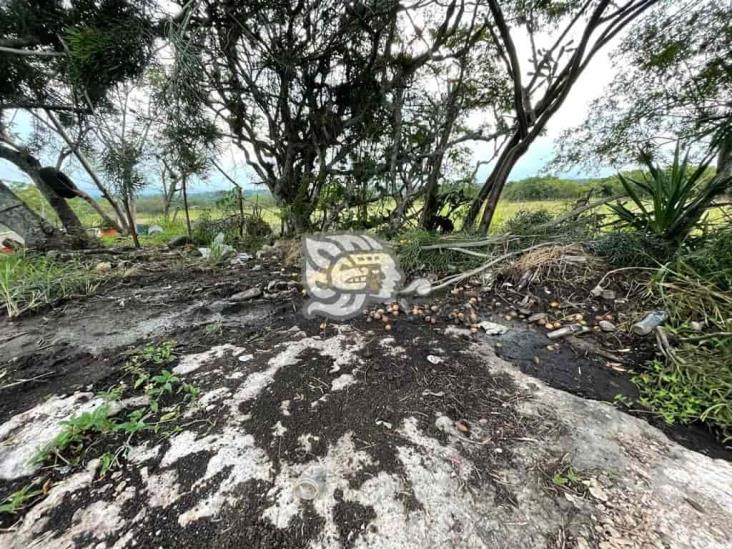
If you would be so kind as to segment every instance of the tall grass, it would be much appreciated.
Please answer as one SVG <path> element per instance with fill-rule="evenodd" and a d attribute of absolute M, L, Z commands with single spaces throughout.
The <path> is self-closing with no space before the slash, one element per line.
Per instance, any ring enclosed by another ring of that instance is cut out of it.
<path fill-rule="evenodd" d="M 669 267 L 662 269 L 654 285 L 670 317 L 671 329 L 678 343 L 675 352 L 665 360 L 657 360 L 650 363 L 649 368 L 633 378 L 641 392 L 641 402 L 658 413 L 669 423 L 685 423 L 703 421 L 719 432 L 722 441 L 732 440 L 732 292 L 730 286 L 732 279 L 732 229 L 725 229 L 706 237 L 694 251 L 682 251 Z M 697 331 L 700 324 L 704 331 Z"/>
<path fill-rule="evenodd" d="M 35 257 L 22 254 L 0 255 L 0 306 L 4 306 L 9 318 L 13 318 L 29 311 L 65 298 L 92 294 L 98 286 L 98 282 L 92 274 L 77 262 L 60 263 L 42 256 Z"/>

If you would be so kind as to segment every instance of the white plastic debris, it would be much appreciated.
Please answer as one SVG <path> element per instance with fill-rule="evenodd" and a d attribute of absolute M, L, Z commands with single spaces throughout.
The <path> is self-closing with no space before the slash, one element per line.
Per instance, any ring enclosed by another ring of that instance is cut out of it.
<path fill-rule="evenodd" d="M 485 331 L 487 335 L 501 335 L 508 331 L 508 327 L 504 325 L 491 322 L 487 321 L 483 321 L 478 324 L 478 327 Z"/>
<path fill-rule="evenodd" d="M 314 465 L 307 468 L 299 478 L 295 482 L 293 489 L 294 494 L 300 499 L 307 500 L 312 500 L 318 497 L 324 491 L 327 475 L 325 468 L 319 465 Z"/>

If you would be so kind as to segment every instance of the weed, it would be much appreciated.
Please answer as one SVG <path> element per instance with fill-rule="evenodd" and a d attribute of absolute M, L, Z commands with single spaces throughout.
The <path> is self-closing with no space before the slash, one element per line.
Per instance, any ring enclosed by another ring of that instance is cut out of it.
<path fill-rule="evenodd" d="M 0 302 L 4 305 L 10 319 L 23 313 L 60 300 L 74 296 L 88 295 L 94 292 L 99 284 L 95 276 L 80 264 L 71 262 L 62 264 L 42 256 L 36 257 L 23 254 L 0 255 Z"/>
<path fill-rule="evenodd" d="M 39 489 L 33 484 L 29 484 L 20 489 L 9 496 L 0 504 L 0 513 L 16 514 L 20 511 L 32 504 L 35 499 L 44 494 L 43 489 Z"/>
<path fill-rule="evenodd" d="M 718 243 L 729 242 L 729 234 L 726 230 L 710 237 L 693 251 L 682 251 L 671 266 L 660 271 L 654 282 L 654 287 L 670 317 L 669 330 L 678 343 L 673 356 L 663 360 L 655 360 L 646 365 L 645 369 L 633 378 L 641 393 L 641 403 L 657 413 L 669 424 L 678 423 L 685 424 L 697 421 L 705 422 L 719 433 L 723 441 L 732 440 L 732 296 L 727 285 L 732 278 L 732 253 Z M 692 320 L 698 325 L 692 330 Z M 705 331 L 698 332 L 700 325 Z"/>
<path fill-rule="evenodd" d="M 566 455 L 559 459 L 555 460 L 545 464 L 539 468 L 544 478 L 546 487 L 556 491 L 567 491 L 583 498 L 588 492 L 584 476 L 579 473 L 569 462 Z"/>
<path fill-rule="evenodd" d="M 111 432 L 114 428 L 114 424 L 109 415 L 110 405 L 106 403 L 89 412 L 85 412 L 69 420 L 62 423 L 63 429 L 58 435 L 35 456 L 33 462 L 40 463 L 46 461 L 52 454 L 62 458 L 62 454 L 68 450 L 75 454 L 79 454 L 84 446 L 86 439 L 93 434 L 101 434 Z"/>
<path fill-rule="evenodd" d="M 158 365 L 167 364 L 175 360 L 174 348 L 175 344 L 173 341 L 165 341 L 158 345 L 147 345 L 143 350 L 141 356 L 146 362 Z"/>

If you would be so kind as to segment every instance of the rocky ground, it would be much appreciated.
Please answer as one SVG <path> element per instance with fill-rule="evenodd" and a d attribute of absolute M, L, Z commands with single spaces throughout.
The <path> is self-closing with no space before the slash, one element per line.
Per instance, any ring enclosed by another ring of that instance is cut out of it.
<path fill-rule="evenodd" d="M 666 432 L 603 401 L 634 391 L 624 371 L 630 366 L 546 338 L 547 328 L 527 320 L 540 309 L 547 313 L 544 323 L 576 315 L 570 297 L 549 293 L 532 303 L 516 303 L 514 286 L 484 287 L 476 280 L 447 295 L 342 323 L 308 321 L 298 314 L 302 301 L 297 265 L 283 268 L 280 259 L 252 260 L 216 269 L 171 253 L 165 257 L 111 256 L 112 269 L 126 269 L 128 275 L 105 282 L 95 296 L 68 302 L 12 322 L 0 319 L 0 501 L 25 488 L 29 496 L 11 513 L 0 513 L 0 547 L 421 547 L 727 547 L 732 535 L 732 467 L 727 450 L 693 428 Z M 146 426 L 129 430 L 89 429 L 67 448 L 35 457 L 69 427 L 62 423 L 106 405 L 112 422 L 142 409 Z M 611 337 L 631 355 L 647 351 L 622 337 L 623 308 L 597 300 L 597 310 L 583 313 L 589 326 L 611 317 L 619 332 L 590 332 L 595 347 Z M 311 501 L 297 498 L 294 488 L 299 478 L 316 470 L 326 475 L 321 494 Z M 458 312 L 506 327 L 477 331 L 451 318 Z M 153 394 L 151 377 L 170 370 L 172 390 Z"/>

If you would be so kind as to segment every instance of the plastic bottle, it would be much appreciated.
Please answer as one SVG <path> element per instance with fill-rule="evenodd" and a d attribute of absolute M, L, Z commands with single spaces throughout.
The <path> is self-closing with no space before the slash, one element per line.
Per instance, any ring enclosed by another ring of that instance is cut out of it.
<path fill-rule="evenodd" d="M 664 323 L 668 317 L 666 311 L 660 310 L 650 311 L 641 321 L 635 323 L 632 327 L 633 333 L 640 336 L 644 336 L 650 333 L 658 326 Z"/>

